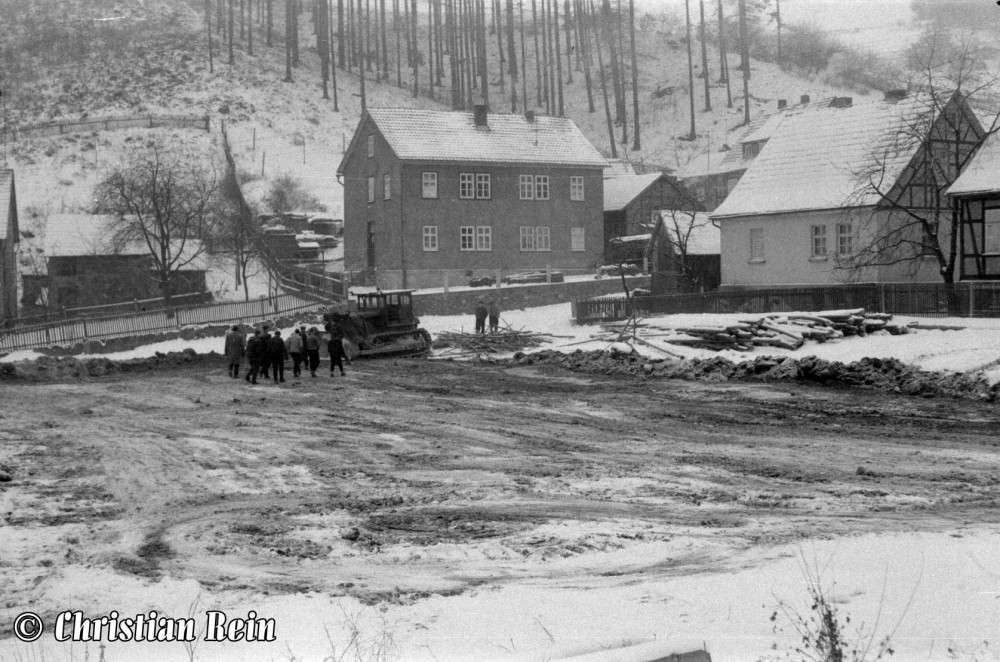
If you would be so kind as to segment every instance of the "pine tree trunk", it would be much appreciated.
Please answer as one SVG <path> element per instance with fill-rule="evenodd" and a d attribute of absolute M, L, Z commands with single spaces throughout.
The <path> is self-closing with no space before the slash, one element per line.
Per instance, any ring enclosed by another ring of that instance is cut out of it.
<path fill-rule="evenodd" d="M 486 17 L 485 0 L 479 0 L 478 5 L 478 13 L 479 17 L 478 24 L 479 64 L 482 101 L 488 110 L 490 104 L 489 95 L 489 85 L 487 55 L 486 34 Z"/>
<path fill-rule="evenodd" d="M 386 15 L 386 0 L 379 0 L 380 10 L 380 21 L 382 44 L 383 77 L 387 82 L 390 77 L 390 64 L 388 54 L 388 49 Z"/>
<path fill-rule="evenodd" d="M 710 87 L 707 50 L 705 15 L 704 0 L 699 0 L 700 8 L 700 34 L 702 65 L 703 69 L 702 73 L 704 81 L 705 112 L 709 112 L 712 110 L 710 92 Z"/>
<path fill-rule="evenodd" d="M 537 105 L 541 106 L 543 102 L 542 83 L 542 77 L 541 60 L 539 48 L 539 24 L 537 16 L 536 0 L 531 0 L 532 6 L 532 23 L 534 43 L 534 57 L 536 65 L 536 75 Z"/>
<path fill-rule="evenodd" d="M 395 35 L 396 47 L 396 62 L 397 86 L 402 88 L 402 79 L 401 75 L 402 69 L 402 55 L 401 34 L 400 30 L 401 20 L 399 4 L 400 0 L 393 0 L 393 27 Z"/>
<path fill-rule="evenodd" d="M 506 4 L 507 24 L 507 37 L 509 74 L 511 79 L 511 113 L 517 113 L 517 94 L 518 74 L 517 53 L 515 39 L 515 30 L 513 4 L 514 0 L 507 0 Z"/>
<path fill-rule="evenodd" d="M 286 32 L 285 39 L 286 65 L 286 73 L 285 82 L 292 82 L 292 41 L 291 36 L 293 9 L 292 0 L 286 0 L 285 5 L 285 28 Z"/>
<path fill-rule="evenodd" d="M 418 21 L 417 0 L 411 0 L 412 36 L 412 41 L 414 46 L 413 51 L 413 97 L 418 97 L 419 93 L 419 66 L 418 33 L 417 29 L 418 25 Z"/>
<path fill-rule="evenodd" d="M 570 0 L 564 0 L 564 8 L 563 13 L 565 29 L 566 49 L 566 65 L 567 75 L 566 84 L 569 85 L 573 83 L 572 70 L 573 46 L 572 42 L 573 30 L 573 26 L 571 19 Z M 577 57 L 577 65 L 579 65 L 579 57 Z M 577 49 L 580 47 L 577 43 Z"/>
<path fill-rule="evenodd" d="M 594 100 L 591 70 L 592 64 L 592 47 L 590 33 L 588 26 L 591 20 L 587 11 L 585 4 L 586 0 L 575 0 L 576 4 L 576 9 L 578 41 L 583 51 L 581 58 L 583 62 L 585 81 L 587 91 L 588 105 L 588 112 L 592 113 L 596 112 Z"/>
<path fill-rule="evenodd" d="M 524 110 L 527 111 L 529 103 L 527 99 L 526 60 L 526 43 L 524 31 L 524 0 L 519 0 L 519 20 L 520 36 L 521 58 L 521 75 L 522 103 Z"/>
<path fill-rule="evenodd" d="M 292 4 L 292 12 L 290 17 L 292 22 L 291 30 L 292 44 L 292 65 L 297 67 L 300 61 L 299 54 L 299 7 L 298 3 L 302 0 L 291 0 Z"/>
<path fill-rule="evenodd" d="M 356 28 L 356 46 L 358 53 L 358 67 L 361 102 L 361 109 L 363 114 L 367 110 L 366 87 L 366 78 L 367 74 L 365 66 L 365 51 L 367 45 L 365 39 L 365 31 L 361 28 L 360 23 L 362 19 L 361 12 L 361 4 L 359 0 L 357 16 L 359 25 Z"/>
<path fill-rule="evenodd" d="M 244 40 L 245 36 L 245 0 L 240 0 L 240 16 L 239 20 L 240 24 L 240 33 L 239 38 Z"/>
<path fill-rule="evenodd" d="M 337 76 L 337 68 L 335 60 L 333 47 L 334 33 L 332 22 L 332 4 L 333 0 L 320 0 L 327 5 L 328 29 L 328 36 L 329 64 L 332 82 L 334 111 L 339 113 L 339 106 Z M 338 47 L 340 47 L 341 42 L 338 37 Z M 338 22 L 338 33 L 341 28 Z"/>
<path fill-rule="evenodd" d="M 741 67 L 743 80 L 744 102 L 744 124 L 749 125 L 750 121 L 749 94 L 750 64 L 746 17 L 746 9 L 745 0 L 739 0 L 739 17 L 740 35 Z"/>
<path fill-rule="evenodd" d="M 620 88 L 620 108 L 616 112 L 620 113 L 622 124 L 622 135 L 621 142 L 624 146 L 628 144 L 627 83 L 625 59 L 625 51 L 622 22 L 623 22 L 623 16 L 621 0 L 617 0 L 617 53 L 616 53 L 621 71 Z"/>
<path fill-rule="evenodd" d="M 248 55 L 252 56 L 253 54 L 253 6 L 252 0 L 248 1 L 247 10 L 247 27 L 248 49 Z"/>
<path fill-rule="evenodd" d="M 317 48 L 321 63 L 322 95 L 322 99 L 329 99 L 329 91 L 328 87 L 329 75 L 329 53 L 327 4 L 327 0 L 319 0 L 316 7 L 317 13 L 316 28 L 317 44 Z"/>
<path fill-rule="evenodd" d="M 630 49 L 631 51 L 633 106 L 633 151 L 641 150 L 640 129 L 640 120 L 639 99 L 637 55 L 635 29 L 635 15 L 634 0 L 629 0 Z"/>
<path fill-rule="evenodd" d="M 414 50 L 411 37 L 412 35 L 410 9 L 410 0 L 401 0 L 403 5 L 405 24 L 406 55 L 407 67 L 413 67 L 413 54 Z"/>
<path fill-rule="evenodd" d="M 550 92 L 550 68 L 548 38 L 547 0 L 541 0 L 541 6 L 540 10 L 541 18 L 542 42 L 542 59 L 543 81 L 543 102 L 544 100 L 547 115 L 552 115 L 553 96 Z"/>
<path fill-rule="evenodd" d="M 685 0 L 686 29 L 687 41 L 688 74 L 689 82 L 690 118 L 690 127 L 689 140 L 695 140 L 697 136 L 696 132 L 694 108 L 694 91 L 693 87 L 694 83 L 693 72 L 693 58 L 691 41 L 690 0 Z"/>
<path fill-rule="evenodd" d="M 719 41 L 720 67 L 720 82 L 726 82 L 727 100 L 727 108 L 733 108 L 728 62 L 727 45 L 725 36 L 723 7 L 722 0 L 718 0 Z"/>
<path fill-rule="evenodd" d="M 614 131 L 606 79 L 600 42 L 598 36 L 597 19 L 594 7 L 594 0 L 590 0 L 591 26 L 592 33 L 594 37 L 595 49 L 597 53 L 599 76 L 601 83 L 602 93 L 609 135 L 612 158 L 617 158 L 617 150 L 615 142 Z"/>
<path fill-rule="evenodd" d="M 345 48 L 345 37 L 344 22 L 345 18 L 344 7 L 344 0 L 337 0 L 337 48 L 338 62 L 341 69 L 346 69 L 347 66 Z M 272 1 L 268 0 L 269 4 Z"/>
<path fill-rule="evenodd" d="M 622 101 L 620 92 L 621 86 L 621 78 L 618 67 L 618 59 L 616 55 L 614 32 L 612 25 L 612 13 L 610 0 L 604 0 L 602 8 L 602 22 L 604 37 L 609 52 L 609 56 L 612 79 L 612 86 L 615 97 L 615 123 L 620 123 L 622 120 L 621 101 Z"/>
<path fill-rule="evenodd" d="M 560 38 L 559 17 L 559 0 L 552 0 L 553 20 L 553 29 L 555 41 L 556 67 L 558 110 L 559 117 L 564 117 L 565 113 L 563 87 L 562 74 L 562 64 Z"/>
<path fill-rule="evenodd" d="M 434 39 L 434 23 L 433 0 L 427 0 L 428 16 L 428 27 L 427 31 L 428 55 L 427 71 L 428 77 L 428 96 L 434 99 L 434 76 L 435 66 L 434 59 L 435 51 L 433 37 Z"/>
<path fill-rule="evenodd" d="M 499 71 L 499 80 L 501 91 L 505 91 L 505 72 L 506 56 L 504 52 L 503 41 L 503 32 L 502 13 L 500 0 L 491 0 L 491 10 L 493 14 L 496 31 L 498 49 Z"/>
<path fill-rule="evenodd" d="M 446 38 L 446 29 L 442 26 L 443 14 L 444 14 L 442 0 L 434 0 L 435 25 L 436 27 L 435 34 L 436 68 L 435 77 L 436 85 L 440 87 L 443 86 L 444 70 L 444 57 L 446 50 L 445 44 Z"/>
<path fill-rule="evenodd" d="M 234 38 L 234 0 L 229 0 L 228 7 L 228 46 L 229 64 L 234 65 L 234 46 L 233 42 Z"/>
<path fill-rule="evenodd" d="M 214 72 L 213 41 L 212 32 L 212 22 L 211 17 L 212 11 L 211 4 L 211 0 L 205 0 L 206 6 L 206 18 L 208 42 L 208 53 L 210 69 L 210 74 Z"/>
<path fill-rule="evenodd" d="M 266 0 L 266 45 L 270 48 L 272 45 L 273 17 L 273 0 Z"/>
<path fill-rule="evenodd" d="M 368 43 L 374 42 L 374 46 L 375 78 L 376 82 L 381 82 L 382 70 L 381 52 L 380 43 L 379 4 L 379 0 L 372 0 L 372 7 L 368 13 L 369 22 L 372 23 L 371 34 L 371 41 Z"/>

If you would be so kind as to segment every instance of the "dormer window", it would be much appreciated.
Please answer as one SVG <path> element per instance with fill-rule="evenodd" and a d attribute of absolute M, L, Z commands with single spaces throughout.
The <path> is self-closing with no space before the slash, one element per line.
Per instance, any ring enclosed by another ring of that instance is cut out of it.
<path fill-rule="evenodd" d="M 763 141 L 754 141 L 752 142 L 747 142 L 742 144 L 742 155 L 743 159 L 750 159 L 754 158 L 759 154 Z"/>

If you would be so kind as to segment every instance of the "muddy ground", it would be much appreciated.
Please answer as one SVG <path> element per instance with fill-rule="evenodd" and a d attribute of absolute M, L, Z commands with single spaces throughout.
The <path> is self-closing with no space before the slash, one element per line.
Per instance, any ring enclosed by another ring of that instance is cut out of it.
<path fill-rule="evenodd" d="M 411 604 L 435 595 L 456 596 L 476 587 L 538 580 L 576 582 L 589 572 L 621 582 L 727 568 L 734 553 L 791 541 L 868 532 L 941 531 L 1000 522 L 1000 417 L 996 404 L 967 399 L 925 398 L 815 385 L 710 383 L 574 372 L 556 365 L 500 365 L 405 359 L 353 363 L 346 378 L 322 376 L 253 387 L 225 376 L 225 367 L 194 363 L 151 372 L 41 383 L 0 381 L 0 477 L 1 559 L 3 637 L 9 637 L 12 617 L 29 605 L 49 620 L 60 608 L 55 587 L 76 571 L 137 578 L 150 587 L 167 578 L 195 580 L 211 595 L 319 593 L 355 597 L 367 604 Z M 682 538 L 686 543 L 666 561 L 588 565 L 588 557 Z M 118 607 L 115 595 L 97 593 L 88 608 L 98 614 Z"/>

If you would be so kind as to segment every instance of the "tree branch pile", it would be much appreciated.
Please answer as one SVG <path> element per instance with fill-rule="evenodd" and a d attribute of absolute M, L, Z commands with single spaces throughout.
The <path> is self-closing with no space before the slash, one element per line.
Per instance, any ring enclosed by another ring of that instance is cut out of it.
<path fill-rule="evenodd" d="M 892 315 L 883 313 L 868 313 L 860 309 L 822 311 L 812 314 L 795 313 L 791 314 L 773 314 L 752 320 L 742 320 L 728 326 L 708 326 L 681 328 L 677 330 L 689 337 L 667 339 L 667 343 L 716 350 L 731 349 L 746 351 L 757 346 L 772 346 L 791 350 L 798 349 L 808 340 L 820 342 L 855 335 L 863 336 L 874 331 L 884 330 L 894 335 L 908 334 L 909 326 L 892 322 Z"/>
<path fill-rule="evenodd" d="M 453 356 L 489 354 L 520 351 L 527 348 L 539 346 L 556 337 L 548 334 L 537 333 L 523 330 L 515 330 L 509 326 L 497 332 L 485 334 L 479 334 L 464 332 L 448 331 L 437 333 L 431 347 L 436 350 L 446 350 L 437 352 L 436 356 Z"/>

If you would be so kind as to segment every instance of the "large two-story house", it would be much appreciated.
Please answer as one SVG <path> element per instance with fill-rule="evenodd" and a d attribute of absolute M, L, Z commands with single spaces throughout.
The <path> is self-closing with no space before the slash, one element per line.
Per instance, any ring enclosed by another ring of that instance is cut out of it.
<path fill-rule="evenodd" d="M 490 113 L 480 104 L 471 112 L 370 108 L 364 113 L 336 174 L 345 187 L 344 269 L 372 272 L 380 288 L 420 288 L 462 283 L 472 276 L 540 269 L 583 270 L 599 265 L 604 250 L 602 173 L 608 163 L 570 120 L 558 117 Z"/>

